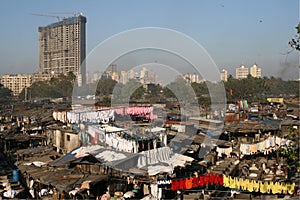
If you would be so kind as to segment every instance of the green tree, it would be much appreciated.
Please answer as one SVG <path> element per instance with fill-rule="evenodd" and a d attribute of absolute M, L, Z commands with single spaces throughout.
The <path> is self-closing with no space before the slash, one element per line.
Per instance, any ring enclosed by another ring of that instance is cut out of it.
<path fill-rule="evenodd" d="M 181 102 L 186 103 L 195 101 L 196 95 L 191 85 L 185 81 L 182 77 L 177 77 L 175 80 L 166 86 L 168 89 L 165 88 L 164 91 L 164 95 L 165 93 L 166 97 L 177 98 L 178 101 Z"/>
<path fill-rule="evenodd" d="M 295 27 L 297 31 L 297 35 L 289 41 L 289 44 L 292 48 L 298 50 L 296 51 L 300 51 L 300 21 L 297 26 L 298 27 Z"/>
<path fill-rule="evenodd" d="M 141 83 L 136 81 L 137 80 L 130 80 L 124 85 L 121 93 L 122 99 L 126 101 L 125 103 L 127 103 L 127 101 L 131 99 L 133 100 L 141 99 L 141 98 L 144 94 L 145 91 Z"/>
<path fill-rule="evenodd" d="M 193 89 L 197 96 L 198 97 L 205 95 L 208 95 L 209 94 L 208 89 L 206 83 L 202 82 L 204 83 L 199 83 L 193 82 L 191 85 Z"/>
<path fill-rule="evenodd" d="M 33 83 L 29 88 L 26 88 L 28 97 L 35 98 L 52 98 L 65 97 L 69 98 L 71 97 L 74 83 L 74 76 L 70 73 L 66 76 L 62 74 L 60 75 L 56 78 L 52 78 L 48 81 L 42 81 Z M 25 88 L 24 88 L 19 96 L 22 99 L 26 98 L 25 97 Z"/>
<path fill-rule="evenodd" d="M 144 97 L 145 91 L 145 90 L 143 86 L 141 86 L 137 88 L 132 94 L 130 98 L 132 100 L 137 100 L 142 99 L 143 95 Z"/>
<path fill-rule="evenodd" d="M 10 89 L 6 88 L 1 84 L 0 85 L 0 98 L 6 98 L 11 97 L 12 91 Z"/>
<path fill-rule="evenodd" d="M 147 86 L 146 84 L 145 93 L 145 99 L 147 99 L 151 102 L 156 102 L 160 101 L 163 96 L 162 91 L 163 93 L 163 89 L 161 85 L 157 84 L 148 84 Z"/>
<path fill-rule="evenodd" d="M 110 79 L 105 79 L 107 80 L 99 80 L 97 87 L 96 94 L 97 95 L 101 97 L 102 96 L 107 96 L 111 95 L 113 91 L 115 86 L 118 83 L 114 80 Z"/>

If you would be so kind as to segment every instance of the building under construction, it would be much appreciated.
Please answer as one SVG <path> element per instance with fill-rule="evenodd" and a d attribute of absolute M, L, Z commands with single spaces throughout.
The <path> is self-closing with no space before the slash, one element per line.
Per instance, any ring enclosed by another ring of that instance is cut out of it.
<path fill-rule="evenodd" d="M 55 23 L 42 27 L 38 27 L 39 37 L 39 73 L 58 74 L 67 74 L 68 72 L 72 72 L 76 75 L 78 82 L 79 86 L 85 84 L 86 80 L 86 67 L 84 62 L 86 55 L 86 18 L 80 14 L 72 17 L 62 19 Z"/>

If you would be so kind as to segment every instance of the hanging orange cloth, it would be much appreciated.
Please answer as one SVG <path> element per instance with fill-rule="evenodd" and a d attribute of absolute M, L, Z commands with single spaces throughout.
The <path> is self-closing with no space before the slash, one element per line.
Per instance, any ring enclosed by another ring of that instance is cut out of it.
<path fill-rule="evenodd" d="M 185 182 L 186 189 L 191 189 L 193 186 L 193 179 L 191 178 L 187 178 L 186 177 Z"/>

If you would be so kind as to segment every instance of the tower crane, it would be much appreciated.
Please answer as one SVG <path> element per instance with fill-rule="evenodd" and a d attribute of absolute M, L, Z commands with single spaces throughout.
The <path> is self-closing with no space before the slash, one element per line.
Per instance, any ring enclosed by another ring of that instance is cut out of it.
<path fill-rule="evenodd" d="M 57 18 L 59 22 L 61 19 L 65 19 L 67 17 L 63 16 L 50 15 L 46 14 L 39 14 L 31 13 L 31 15 L 39 16 L 52 17 Z"/>
<path fill-rule="evenodd" d="M 75 16 L 79 16 L 84 14 L 81 12 L 75 11 L 73 12 L 51 12 L 48 14 L 73 14 Z"/>

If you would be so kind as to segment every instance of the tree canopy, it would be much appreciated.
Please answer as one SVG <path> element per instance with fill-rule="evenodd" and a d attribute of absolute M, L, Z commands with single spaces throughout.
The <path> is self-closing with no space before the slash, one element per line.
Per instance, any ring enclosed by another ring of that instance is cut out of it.
<path fill-rule="evenodd" d="M 74 73 L 70 73 L 67 75 L 60 74 L 57 78 L 52 78 L 48 81 L 42 81 L 33 83 L 29 88 L 24 88 L 19 96 L 21 99 L 25 99 L 25 89 L 27 89 L 27 97 L 34 98 L 53 98 L 66 97 L 70 98 L 72 94 L 73 86 L 75 79 Z"/>
<path fill-rule="evenodd" d="M 131 80 L 125 84 L 122 84 L 110 79 L 105 80 L 101 80 L 97 83 L 88 84 L 83 88 L 77 88 L 83 96 L 90 95 L 96 95 L 100 101 L 104 101 L 109 104 L 112 100 L 116 103 L 121 103 L 125 101 L 165 102 L 168 101 L 189 102 L 195 103 L 195 101 L 202 106 L 209 106 L 212 99 L 219 99 L 224 97 L 220 89 L 225 88 L 225 94 L 228 102 L 234 102 L 237 100 L 245 99 L 251 102 L 266 101 L 266 98 L 271 96 L 294 97 L 299 97 L 299 81 L 285 81 L 280 78 L 270 77 L 256 78 L 249 76 L 244 79 L 237 79 L 229 77 L 227 82 L 220 82 L 216 83 L 212 82 L 192 83 L 191 84 L 180 78 L 178 78 L 164 87 L 158 84 L 149 84 L 146 86 L 134 80 Z M 74 77 L 71 75 L 61 75 L 48 81 L 38 82 L 33 83 L 31 87 L 27 88 L 27 97 L 36 98 L 51 97 L 55 98 L 60 97 L 71 97 L 74 84 Z M 11 91 L 6 88 L 0 87 L 0 96 L 9 96 Z M 26 92 L 23 90 L 20 97 L 24 98 Z M 208 88 L 214 92 L 209 92 Z"/>
<path fill-rule="evenodd" d="M 292 48 L 298 50 L 296 51 L 300 51 L 300 21 L 297 26 L 298 27 L 295 27 L 297 31 L 297 35 L 289 41 L 289 44 Z"/>
<path fill-rule="evenodd" d="M 6 88 L 1 84 L 0 85 L 0 98 L 6 98 L 11 97 L 12 91 L 10 89 Z"/>

